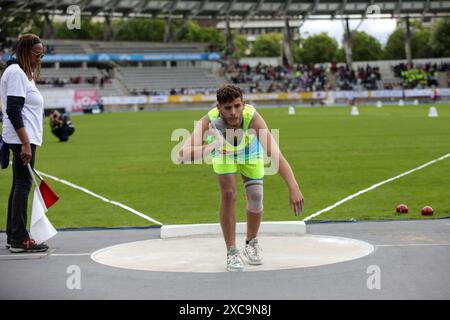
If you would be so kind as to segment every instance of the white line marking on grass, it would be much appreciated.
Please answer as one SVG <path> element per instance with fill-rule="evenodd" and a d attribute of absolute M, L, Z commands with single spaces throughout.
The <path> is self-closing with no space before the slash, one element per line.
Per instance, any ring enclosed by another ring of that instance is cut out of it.
<path fill-rule="evenodd" d="M 303 221 L 307 221 L 325 212 L 327 212 L 348 201 L 358 196 L 374 189 L 382 185 L 392 181 L 400 178 L 411 173 L 422 169 L 430 165 L 443 160 L 450 157 L 450 153 L 449 153 L 441 157 L 428 162 L 420 166 L 396 176 L 380 182 L 347 197 L 326 208 L 323 209 L 303 219 Z"/>
<path fill-rule="evenodd" d="M 36 170 L 39 174 L 45 177 L 52 179 L 68 186 L 86 193 L 101 200 L 112 204 L 122 208 L 133 213 L 134 214 L 139 216 L 147 220 L 159 225 L 162 225 L 162 223 L 156 220 L 155 220 L 144 214 L 121 203 L 114 201 L 110 200 L 91 191 L 67 181 Z"/>

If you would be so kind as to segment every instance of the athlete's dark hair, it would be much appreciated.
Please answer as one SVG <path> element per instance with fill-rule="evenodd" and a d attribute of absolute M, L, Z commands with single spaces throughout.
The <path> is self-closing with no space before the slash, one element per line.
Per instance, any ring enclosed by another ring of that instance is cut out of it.
<path fill-rule="evenodd" d="M 217 100 L 219 104 L 220 104 L 232 101 L 237 98 L 241 98 L 243 101 L 243 94 L 240 88 L 234 85 L 225 85 L 217 90 L 216 95 L 217 93 Z"/>
<path fill-rule="evenodd" d="M 38 36 L 30 33 L 22 35 L 19 39 L 16 47 L 15 52 L 18 62 L 20 66 L 24 71 L 29 79 L 33 77 L 35 81 L 39 79 L 40 73 L 40 64 L 37 65 L 34 71 L 34 76 L 33 71 L 31 66 L 32 46 L 39 43 L 42 43 Z"/>

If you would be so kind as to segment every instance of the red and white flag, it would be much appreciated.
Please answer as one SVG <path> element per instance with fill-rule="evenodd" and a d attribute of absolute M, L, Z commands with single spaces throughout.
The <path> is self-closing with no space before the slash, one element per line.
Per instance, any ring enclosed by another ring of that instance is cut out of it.
<path fill-rule="evenodd" d="M 53 237 L 57 232 L 46 216 L 46 213 L 51 206 L 58 201 L 59 197 L 33 168 L 28 164 L 28 168 L 32 177 L 35 187 L 32 208 L 31 223 L 30 232 L 31 238 L 35 240 L 39 244 Z M 38 187 L 33 171 L 41 180 Z"/>

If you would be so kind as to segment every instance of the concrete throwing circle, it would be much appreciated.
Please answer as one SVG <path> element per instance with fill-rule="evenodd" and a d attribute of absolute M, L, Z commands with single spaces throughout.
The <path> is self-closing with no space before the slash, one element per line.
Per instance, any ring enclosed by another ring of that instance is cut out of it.
<path fill-rule="evenodd" d="M 121 244 L 105 248 L 92 253 L 91 258 L 98 263 L 114 267 L 137 270 L 167 272 L 226 272 L 226 252 L 223 237 L 214 235 L 215 236 L 205 236 L 147 240 Z M 366 242 L 348 238 L 314 235 L 303 235 L 299 236 L 262 236 L 258 238 L 263 251 L 264 264 L 257 266 L 245 265 L 245 271 L 260 271 L 289 269 L 318 266 L 347 261 L 363 257 L 373 252 L 374 247 Z M 244 238 L 237 235 L 238 248 L 243 249 Z"/>

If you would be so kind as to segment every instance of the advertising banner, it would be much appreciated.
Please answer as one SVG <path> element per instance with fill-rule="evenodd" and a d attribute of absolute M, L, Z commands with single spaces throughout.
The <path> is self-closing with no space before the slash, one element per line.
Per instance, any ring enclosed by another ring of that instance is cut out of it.
<path fill-rule="evenodd" d="M 375 90 L 370 92 L 372 98 L 391 98 L 389 97 L 396 98 L 402 98 L 403 96 L 403 91 L 401 90 Z"/>
<path fill-rule="evenodd" d="M 128 54 L 103 53 L 89 54 L 46 54 L 42 61 L 45 62 L 86 62 L 109 61 L 187 61 L 216 61 L 221 59 L 221 54 L 217 52 L 210 53 L 168 53 L 146 54 L 136 54 L 132 53 Z M 10 54 L 4 52 L 0 58 L 1 60 L 6 61 L 10 59 Z"/>
<path fill-rule="evenodd" d="M 99 100 L 98 93 L 98 89 L 92 88 L 94 89 L 75 89 L 74 98 L 73 96 L 72 112 L 83 112 L 84 108 L 90 107 L 93 106 L 98 105 Z"/>
<path fill-rule="evenodd" d="M 146 104 L 147 102 L 147 96 L 143 95 L 139 95 L 141 96 L 110 96 L 102 97 L 100 101 L 104 104 L 110 104 L 110 105 L 114 104 L 118 105 L 135 104 Z"/>
<path fill-rule="evenodd" d="M 403 91 L 405 92 L 405 97 L 415 97 L 428 96 L 432 96 L 432 90 L 430 89 L 408 89 Z"/>

